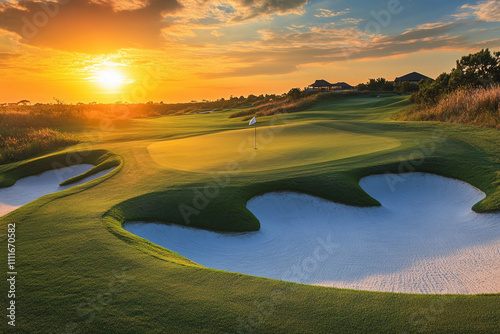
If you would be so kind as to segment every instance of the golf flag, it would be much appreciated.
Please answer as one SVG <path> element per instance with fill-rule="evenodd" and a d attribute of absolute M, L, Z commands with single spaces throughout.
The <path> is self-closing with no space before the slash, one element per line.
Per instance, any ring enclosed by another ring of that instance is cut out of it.
<path fill-rule="evenodd" d="M 249 123 L 249 125 L 252 125 L 256 123 L 256 117 L 253 117 Z"/>

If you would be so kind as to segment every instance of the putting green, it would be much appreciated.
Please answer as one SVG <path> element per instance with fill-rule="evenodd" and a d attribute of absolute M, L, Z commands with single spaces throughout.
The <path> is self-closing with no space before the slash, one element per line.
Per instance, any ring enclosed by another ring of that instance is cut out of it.
<path fill-rule="evenodd" d="M 268 170 L 292 167 L 342 159 L 387 150 L 400 146 L 401 142 L 393 138 L 343 131 L 338 129 L 317 124 L 301 123 L 303 124 L 261 127 L 257 129 L 257 150 L 254 149 L 255 141 L 254 128 L 230 131 L 181 139 L 160 142 L 149 145 L 148 150 L 153 160 L 160 165 L 167 167 L 185 171 L 198 172 L 216 172 L 239 167 L 245 172 Z"/>

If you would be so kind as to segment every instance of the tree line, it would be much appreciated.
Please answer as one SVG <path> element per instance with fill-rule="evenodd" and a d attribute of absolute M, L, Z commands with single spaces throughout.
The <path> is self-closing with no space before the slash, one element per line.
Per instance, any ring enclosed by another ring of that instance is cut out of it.
<path fill-rule="evenodd" d="M 456 67 L 452 69 L 450 73 L 445 72 L 440 75 L 434 80 L 424 80 L 418 83 L 418 92 L 413 94 L 411 100 L 416 103 L 425 104 L 435 104 L 444 96 L 457 90 L 457 89 L 482 87 L 486 88 L 500 84 L 500 52 L 492 52 L 488 49 L 484 49 L 476 53 L 465 56 L 456 61 Z"/>
<path fill-rule="evenodd" d="M 500 52 L 492 52 L 488 49 L 484 49 L 476 53 L 467 55 L 456 61 L 456 66 L 452 69 L 450 73 L 445 72 L 440 75 L 434 80 L 429 79 L 420 81 L 417 85 L 410 82 L 394 83 L 389 81 L 384 78 L 371 79 L 366 83 L 362 83 L 357 86 L 358 91 L 372 91 L 376 92 L 387 91 L 393 91 L 401 93 L 413 93 L 411 98 L 412 102 L 426 104 L 435 104 L 445 95 L 454 91 L 460 88 L 483 87 L 489 87 L 500 83 Z"/>

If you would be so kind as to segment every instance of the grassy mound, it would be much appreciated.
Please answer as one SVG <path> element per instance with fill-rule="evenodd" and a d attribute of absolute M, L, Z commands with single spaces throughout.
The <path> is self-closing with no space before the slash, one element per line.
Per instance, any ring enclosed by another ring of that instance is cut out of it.
<path fill-rule="evenodd" d="M 56 169 L 79 164 L 92 164 L 96 166 L 84 173 L 64 181 L 59 185 L 69 185 L 104 170 L 114 167 L 119 167 L 123 162 L 121 158 L 105 150 L 94 150 L 90 151 L 70 151 L 62 153 L 16 163 L 0 166 L 0 187 L 8 187 L 13 185 L 17 180 L 27 176 L 36 175 L 52 169 Z"/>

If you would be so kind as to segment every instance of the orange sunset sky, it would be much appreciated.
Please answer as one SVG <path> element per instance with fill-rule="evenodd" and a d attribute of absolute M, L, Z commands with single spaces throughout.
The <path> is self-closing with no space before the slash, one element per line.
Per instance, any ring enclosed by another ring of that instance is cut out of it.
<path fill-rule="evenodd" d="M 333 82 L 344 81 L 354 86 L 371 78 L 383 77 L 390 80 L 415 70 L 432 78 L 451 69 L 460 56 L 485 48 L 500 51 L 500 0 L 431 1 L 425 0 L 338 0 L 334 1 L 296 0 L 68 0 L 55 1 L 35 0 L 0 0 L 0 103 L 27 99 L 33 102 L 52 102 L 54 97 L 68 103 L 96 101 L 106 103 L 118 101 L 137 103 L 150 101 L 179 102 L 253 94 L 283 93 L 294 87 L 303 88 L 318 78 Z"/>

